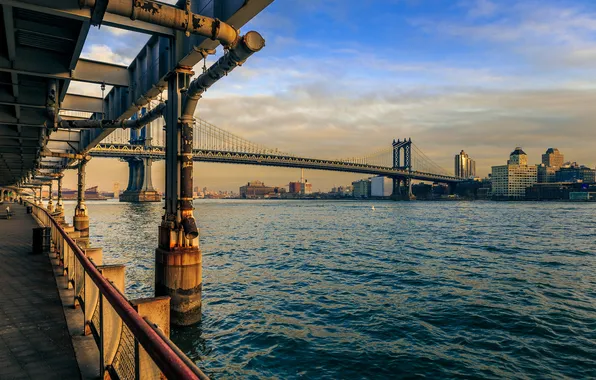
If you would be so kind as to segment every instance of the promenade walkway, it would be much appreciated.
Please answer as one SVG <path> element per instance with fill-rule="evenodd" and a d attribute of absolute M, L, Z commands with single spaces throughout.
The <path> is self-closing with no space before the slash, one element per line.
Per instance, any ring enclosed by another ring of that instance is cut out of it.
<path fill-rule="evenodd" d="M 0 380 L 17 379 L 79 379 L 80 375 L 70 335 L 68 331 L 63 309 L 49 257 L 45 255 L 31 255 L 32 237 L 32 228 L 38 226 L 32 216 L 26 213 L 25 207 L 15 204 L 9 204 L 15 214 L 11 220 L 0 219 L 0 262 L 2 266 L 0 270 Z M 0 206 L 0 212 L 4 212 L 5 206 Z"/>

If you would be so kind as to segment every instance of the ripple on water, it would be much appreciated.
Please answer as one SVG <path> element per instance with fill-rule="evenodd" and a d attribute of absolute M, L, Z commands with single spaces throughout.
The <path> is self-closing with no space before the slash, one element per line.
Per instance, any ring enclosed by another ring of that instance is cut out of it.
<path fill-rule="evenodd" d="M 479 202 L 411 203 L 375 202 L 376 213 L 370 212 L 370 202 L 200 201 L 196 203 L 203 252 L 204 296 L 203 321 L 196 326 L 172 329 L 173 340 L 214 378 L 393 378 L 397 377 L 540 378 L 596 378 L 596 255 L 594 248 L 596 204 L 502 203 Z M 89 202 L 92 241 L 104 249 L 105 262 L 127 264 L 126 293 L 133 298 L 153 295 L 154 252 L 161 211 L 161 204 L 128 205 L 109 202 Z M 67 216 L 73 213 L 74 203 L 67 203 Z"/>

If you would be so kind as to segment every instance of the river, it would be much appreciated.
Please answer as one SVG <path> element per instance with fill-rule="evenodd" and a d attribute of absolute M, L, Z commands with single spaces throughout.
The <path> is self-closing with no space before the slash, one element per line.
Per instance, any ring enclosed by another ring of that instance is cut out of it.
<path fill-rule="evenodd" d="M 596 377 L 596 203 L 418 202 L 195 200 L 203 260 L 203 321 L 195 327 L 173 329 L 172 339 L 214 379 L 240 378 L 323 379 L 356 378 L 583 378 Z M 108 202 L 87 202 L 91 221 L 91 243 L 104 249 L 104 262 L 127 264 L 126 294 L 131 298 L 153 296 L 154 253 L 163 205 Z M 66 202 L 66 215 L 73 215 L 74 202 Z"/>

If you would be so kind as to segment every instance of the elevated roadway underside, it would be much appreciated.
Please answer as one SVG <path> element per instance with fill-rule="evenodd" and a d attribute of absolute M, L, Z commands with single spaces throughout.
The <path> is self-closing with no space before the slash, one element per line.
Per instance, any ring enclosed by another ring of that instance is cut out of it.
<path fill-rule="evenodd" d="M 177 66 L 192 67 L 203 59 L 199 49 L 214 49 L 219 43 L 211 39 L 193 34 L 187 37 L 185 33 L 165 26 L 124 17 L 101 8 L 109 1 L 49 0 L 0 0 L 0 103 L 0 186 L 13 185 L 27 181 L 34 184 L 47 182 L 67 167 L 76 164 L 78 159 L 114 130 L 109 129 L 97 130 L 53 129 L 54 122 L 50 110 L 60 113 L 67 111 L 77 111 L 61 119 L 102 118 L 113 120 L 129 119 L 142 106 L 167 88 L 166 76 Z M 145 46 L 141 47 L 135 60 L 128 66 L 82 59 L 81 54 L 90 29 L 100 24 L 153 35 Z M 191 10 L 195 13 L 219 19 L 237 28 L 241 27 L 274 0 L 192 0 Z M 74 81 L 113 86 L 104 98 L 84 96 L 69 93 L 69 85 Z M 48 86 L 55 82 L 56 94 L 51 98 Z M 130 2 L 132 8 L 133 0 L 119 0 L 118 3 Z M 179 1 L 177 8 L 184 7 L 185 1 Z M 168 55 L 173 49 L 177 52 L 175 57 Z"/>

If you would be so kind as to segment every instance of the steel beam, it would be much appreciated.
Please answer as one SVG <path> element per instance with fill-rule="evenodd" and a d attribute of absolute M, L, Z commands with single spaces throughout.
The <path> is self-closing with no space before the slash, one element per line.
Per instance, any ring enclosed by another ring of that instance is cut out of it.
<path fill-rule="evenodd" d="M 96 61 L 80 58 L 77 63 L 72 76 L 71 80 L 102 84 L 127 87 L 129 86 L 129 74 L 126 66 Z"/>
<path fill-rule="evenodd" d="M 65 110 L 87 112 L 93 113 L 96 112 L 103 112 L 103 99 L 98 97 L 94 97 L 82 95 L 70 94 L 66 94 L 66 95 L 60 107 L 61 110 Z"/>
<path fill-rule="evenodd" d="M 72 80 L 90 83 L 101 84 L 124 87 L 129 85 L 127 68 L 123 66 L 83 59 L 79 59 L 74 70 L 69 69 L 64 63 L 60 55 L 50 52 L 44 52 L 37 49 L 26 47 L 19 47 L 17 50 L 17 55 L 14 61 L 0 56 L 0 71 L 3 71 L 15 74 L 23 74 L 41 77 L 65 80 Z"/>

